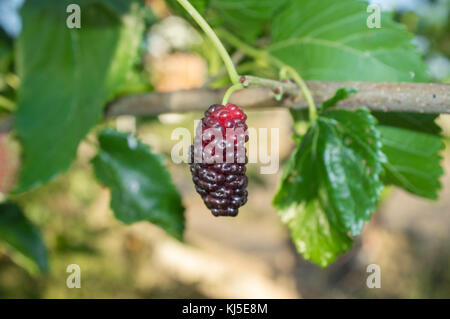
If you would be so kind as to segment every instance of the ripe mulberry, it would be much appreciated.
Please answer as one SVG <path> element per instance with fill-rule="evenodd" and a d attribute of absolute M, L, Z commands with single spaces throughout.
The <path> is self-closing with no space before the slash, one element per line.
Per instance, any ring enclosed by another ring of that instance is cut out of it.
<path fill-rule="evenodd" d="M 245 165 L 248 161 L 244 144 L 248 141 L 248 131 L 245 122 L 247 117 L 243 111 L 233 104 L 224 105 L 211 105 L 205 113 L 198 127 L 190 153 L 191 160 L 190 168 L 196 190 L 201 196 L 205 204 L 211 211 L 214 216 L 236 216 L 239 208 L 246 203 L 248 193 L 246 189 L 248 182 Z"/>

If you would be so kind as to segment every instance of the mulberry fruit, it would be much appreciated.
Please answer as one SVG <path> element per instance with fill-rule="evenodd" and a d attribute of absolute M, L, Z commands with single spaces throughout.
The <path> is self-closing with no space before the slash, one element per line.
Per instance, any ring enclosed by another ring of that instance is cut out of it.
<path fill-rule="evenodd" d="M 213 105 L 208 108 L 197 129 L 195 138 L 190 150 L 190 168 L 196 190 L 201 196 L 205 204 L 211 211 L 214 216 L 237 216 L 238 208 L 246 204 L 248 193 L 246 189 L 248 182 L 245 165 L 248 161 L 244 144 L 248 141 L 248 131 L 245 122 L 247 117 L 243 111 L 233 104 L 224 105 Z"/>

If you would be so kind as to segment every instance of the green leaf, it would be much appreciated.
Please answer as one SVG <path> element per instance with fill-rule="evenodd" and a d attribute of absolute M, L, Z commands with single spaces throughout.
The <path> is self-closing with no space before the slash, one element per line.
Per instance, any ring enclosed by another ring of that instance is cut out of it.
<path fill-rule="evenodd" d="M 385 161 L 385 157 L 381 150 L 380 134 L 375 126 L 376 121 L 367 109 L 360 109 L 354 112 L 345 110 L 328 110 L 318 119 L 319 133 L 317 141 L 317 151 L 320 152 L 319 168 L 322 172 L 319 176 L 323 176 L 327 197 L 337 216 L 332 217 L 354 235 L 358 235 L 363 227 L 363 222 L 369 220 L 371 212 L 375 210 L 383 185 L 379 179 L 383 169 L 381 164 Z"/>
<path fill-rule="evenodd" d="M 371 212 L 375 210 L 383 185 L 380 180 L 385 157 L 381 150 L 380 134 L 375 125 L 377 120 L 365 108 L 354 111 L 329 109 L 320 113 L 317 122 L 312 125 L 293 154 L 285 168 L 279 188 L 273 202 L 282 215 L 292 216 L 288 219 L 295 221 L 294 226 L 289 225 L 294 236 L 293 240 L 301 242 L 299 250 L 305 257 L 323 266 L 335 259 L 337 255 L 350 247 L 351 240 L 347 235 L 348 231 L 357 236 L 361 231 L 365 221 L 369 220 Z M 319 234 L 310 233 L 318 225 L 329 225 L 329 229 Z M 315 208 L 317 212 L 314 220 L 311 213 Z M 338 242 L 330 244 L 334 239 Z M 326 222 L 322 219 L 326 216 Z"/>
<path fill-rule="evenodd" d="M 305 259 L 310 260 L 322 267 L 325 267 L 335 260 L 339 255 L 351 248 L 353 241 L 345 232 L 341 232 L 335 227 L 331 225 L 323 208 L 317 199 L 314 199 L 298 206 L 294 205 L 288 209 L 280 212 L 283 222 L 287 224 L 290 230 L 293 241 L 298 251 L 302 254 Z"/>
<path fill-rule="evenodd" d="M 435 120 L 438 118 L 439 114 L 425 114 L 402 112 L 373 112 L 373 115 L 376 117 L 379 124 L 382 125 L 392 126 L 406 129 L 435 135 L 439 135 L 441 132 L 441 128 L 436 124 Z"/>
<path fill-rule="evenodd" d="M 351 95 L 358 92 L 358 88 L 339 88 L 335 93 L 335 95 L 331 98 L 327 100 L 322 103 L 321 108 L 323 110 L 325 110 L 336 105 L 337 105 L 338 102 L 347 98 Z"/>
<path fill-rule="evenodd" d="M 358 81 L 427 81 L 426 68 L 418 51 L 411 42 L 412 36 L 407 32 L 405 27 L 393 21 L 390 15 L 385 13 L 381 13 L 381 28 L 368 28 L 366 22 L 370 14 L 366 10 L 369 3 L 358 0 L 305 0 L 301 1 L 290 1 L 288 6 L 275 16 L 272 27 L 272 44 L 269 48 L 270 54 L 299 71 L 305 79 L 317 80 L 345 81 L 349 80 Z"/>
<path fill-rule="evenodd" d="M 392 184 L 402 188 L 416 195 L 431 199 L 437 199 L 439 190 L 441 185 L 439 180 L 443 173 L 443 170 L 440 164 L 441 158 L 439 154 L 440 150 L 444 148 L 444 144 L 440 135 L 442 129 L 434 122 L 439 114 L 426 114 L 391 112 L 375 112 L 374 116 L 378 119 L 380 132 L 382 136 L 383 150 L 387 157 L 387 163 L 385 163 L 385 174 L 382 180 L 387 184 Z"/>
<path fill-rule="evenodd" d="M 151 153 L 149 147 L 139 141 L 132 135 L 118 132 L 107 128 L 99 135 L 100 151 L 93 161 L 96 177 L 111 190 L 111 206 L 116 218 L 127 224 L 142 221 L 148 221 L 159 226 L 176 238 L 181 239 L 184 227 L 184 211 L 179 194 L 171 181 L 170 175 L 161 162 L 160 157 Z"/>
<path fill-rule="evenodd" d="M 288 0 L 225 0 L 210 0 L 210 6 L 217 11 L 219 17 L 223 20 L 223 25 L 232 32 L 248 42 L 254 42 L 264 29 L 265 25 L 269 23 L 276 13 Z"/>
<path fill-rule="evenodd" d="M 104 104 L 122 83 L 136 56 L 143 25 L 139 8 L 136 3 L 127 1 L 85 0 L 80 3 L 82 16 L 80 29 L 69 29 L 66 25 L 66 6 L 72 1 L 35 1 L 31 0 L 26 2 L 22 10 L 23 29 L 17 43 L 16 58 L 17 67 L 21 81 L 18 100 L 18 110 L 15 117 L 16 127 L 23 147 L 24 155 L 18 185 L 16 192 L 22 192 L 49 181 L 62 172 L 67 170 L 75 157 L 78 144 L 101 117 Z M 118 16 L 125 6 L 128 10 L 126 15 Z"/>
<path fill-rule="evenodd" d="M 28 268 L 31 263 L 41 271 L 45 272 L 48 271 L 48 261 L 46 248 L 39 230 L 35 225 L 33 225 L 23 213 L 19 206 L 11 202 L 7 202 L 0 204 L 0 240 L 4 242 L 14 249 L 17 255 L 13 253 L 13 258 L 20 264 Z"/>
<path fill-rule="evenodd" d="M 388 184 L 393 184 L 419 196 L 432 199 L 437 199 L 438 195 L 438 191 L 441 187 L 439 179 L 443 175 L 443 170 L 440 165 L 441 157 L 439 153 L 444 148 L 444 144 L 442 140 L 439 136 L 397 127 L 379 125 L 378 128 L 381 133 L 381 141 L 383 145 L 383 151 L 386 155 L 388 160 L 384 165 L 385 169 L 384 181 Z"/>
<path fill-rule="evenodd" d="M 316 155 L 314 152 L 318 132 L 316 125 L 307 131 L 301 142 L 296 148 L 284 168 L 280 186 L 273 200 L 273 204 L 279 209 L 284 210 L 290 208 L 294 204 L 300 204 L 316 197 L 318 188 L 317 169 Z"/>

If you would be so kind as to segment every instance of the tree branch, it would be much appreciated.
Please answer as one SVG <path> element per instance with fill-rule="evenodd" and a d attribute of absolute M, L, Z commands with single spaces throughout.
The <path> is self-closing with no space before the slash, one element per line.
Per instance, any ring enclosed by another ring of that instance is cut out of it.
<path fill-rule="evenodd" d="M 340 102 L 336 107 L 354 109 L 364 106 L 375 111 L 396 112 L 437 113 L 450 113 L 450 85 L 426 83 L 387 83 L 355 82 L 331 82 L 307 81 L 307 85 L 313 93 L 316 105 L 320 105 L 324 101 L 332 97 L 337 89 L 343 87 L 358 88 L 359 92 Z M 212 90 L 204 88 L 166 93 L 150 93 L 124 97 L 110 103 L 105 114 L 109 117 L 121 115 L 131 115 L 140 116 L 153 115 L 170 112 L 184 112 L 200 110 L 204 110 L 206 106 L 220 102 L 225 90 Z M 297 109 L 306 109 L 307 105 L 296 84 L 290 81 L 278 81 L 250 76 L 241 76 L 241 82 L 247 89 L 235 92 L 230 98 L 230 102 L 248 109 L 252 108 L 273 107 L 291 107 Z M 283 93 L 283 98 L 278 101 L 274 97 L 279 93 Z"/>
<path fill-rule="evenodd" d="M 314 96 L 314 102 L 318 105 L 333 96 L 336 90 L 342 87 L 358 88 L 359 92 L 338 103 L 337 107 L 341 108 L 354 109 L 364 106 L 375 111 L 396 112 L 437 113 L 450 113 L 450 85 L 427 83 L 383 83 L 361 82 L 333 82 L 307 81 L 308 86 Z M 175 112 L 203 111 L 208 105 L 220 103 L 226 90 L 225 89 L 215 90 L 201 88 L 197 89 L 161 93 L 155 92 L 121 97 L 109 103 L 105 111 L 105 117 L 115 117 L 121 115 L 146 116 Z M 297 109 L 306 109 L 307 105 L 296 84 L 290 81 L 278 81 L 250 76 L 242 76 L 240 80 L 247 89 L 237 91 L 230 97 L 230 102 L 248 109 L 270 107 L 291 107 Z M 8 118 L 0 122 L 0 132 L 10 130 L 12 126 L 12 119 Z M 279 93 L 283 93 L 283 98 L 278 101 L 274 98 Z"/>

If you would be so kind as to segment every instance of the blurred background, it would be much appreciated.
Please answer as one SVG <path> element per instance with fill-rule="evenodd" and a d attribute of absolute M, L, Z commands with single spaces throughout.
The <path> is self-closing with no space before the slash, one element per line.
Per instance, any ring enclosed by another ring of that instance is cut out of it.
<path fill-rule="evenodd" d="M 42 228 L 50 256 L 51 270 L 47 275 L 31 274 L 12 260 L 5 246 L 0 245 L 0 298 L 312 298 L 379 298 L 450 298 L 450 117 L 442 114 L 438 121 L 444 131 L 446 147 L 442 154 L 445 173 L 441 180 L 443 185 L 438 202 L 421 199 L 395 188 L 386 188 L 378 210 L 350 250 L 325 270 L 303 260 L 291 242 L 287 228 L 283 226 L 271 203 L 280 175 L 259 175 L 259 164 L 249 164 L 249 200 L 234 220 L 213 218 L 195 191 L 187 165 L 166 162 L 182 195 L 186 211 L 185 244 L 178 242 L 148 222 L 125 226 L 114 218 L 109 206 L 109 191 L 96 182 L 89 162 L 96 152 L 89 143 L 81 143 L 77 161 L 68 172 L 47 185 L 17 198 L 29 217 Z M 186 20 L 173 16 L 163 0 L 148 1 L 147 29 L 136 70 L 123 89 L 123 94 L 153 89 L 162 92 L 200 87 L 206 85 L 219 86 L 228 81 L 219 58 L 210 45 Z M 384 10 L 393 11 L 396 19 L 416 35 L 415 42 L 424 55 L 433 81 L 450 84 L 450 1 L 377 0 Z M 162 114 L 157 117 L 138 119 L 125 116 L 116 119 L 119 129 L 136 132 L 141 139 L 169 159 L 172 146 L 177 142 L 169 139 L 175 127 L 187 127 L 192 131 L 192 120 L 202 118 L 200 113 Z M 292 151 L 292 121 L 288 110 L 248 111 L 248 126 L 253 127 L 280 127 L 280 161 L 284 161 Z M 18 142 L 5 132 L 0 137 L 0 196 L 13 186 L 20 163 Z M 16 1 L 17 5 L 10 8 L 0 5 L 1 37 L 7 38 L 20 31 L 20 19 L 14 16 L 21 1 Z M 380 264 L 382 273 L 381 289 L 370 289 L 366 287 L 367 264 Z M 81 268 L 81 289 L 68 289 L 66 285 L 66 266 L 77 263 Z M 14 75 L 1 76 L 0 88 L 6 97 L 10 88 L 16 85 Z M 247 66 L 243 62 L 240 72 L 244 73 Z M 239 61 L 239 53 L 232 57 Z"/>

